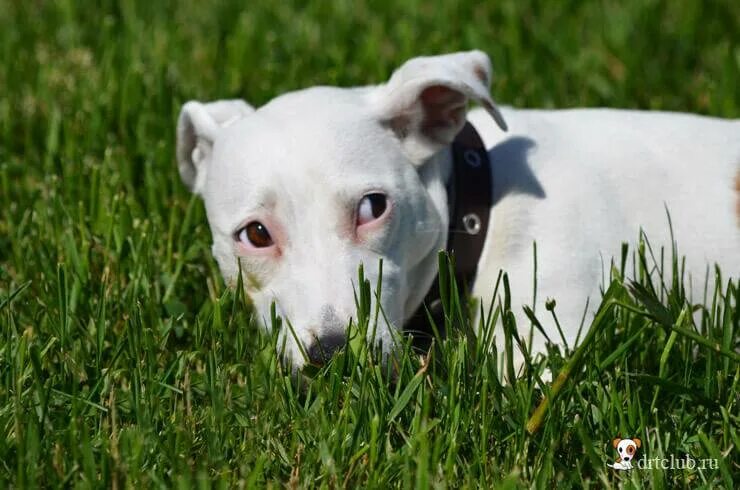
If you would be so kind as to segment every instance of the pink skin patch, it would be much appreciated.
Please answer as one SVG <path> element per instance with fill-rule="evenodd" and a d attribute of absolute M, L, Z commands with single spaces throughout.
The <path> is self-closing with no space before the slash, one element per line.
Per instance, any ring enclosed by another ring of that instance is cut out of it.
<path fill-rule="evenodd" d="M 357 207 L 355 225 L 355 235 L 357 240 L 361 241 L 384 225 L 390 217 L 393 206 L 391 201 L 385 194 L 378 192 L 370 192 L 363 197 Z M 384 209 L 379 213 L 373 213 L 373 206 L 369 199 L 371 194 L 381 194 L 385 197 Z"/>
<path fill-rule="evenodd" d="M 737 194 L 736 212 L 738 220 L 738 227 L 740 227 L 740 170 L 739 170 L 736 176 L 735 181 L 735 190 Z"/>

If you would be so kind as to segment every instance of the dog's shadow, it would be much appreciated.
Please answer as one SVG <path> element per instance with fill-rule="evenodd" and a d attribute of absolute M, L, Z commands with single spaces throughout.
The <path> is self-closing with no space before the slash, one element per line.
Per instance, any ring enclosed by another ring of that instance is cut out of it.
<path fill-rule="evenodd" d="M 488 150 L 488 154 L 493 170 L 493 191 L 492 202 L 494 206 L 504 197 L 509 194 L 526 194 L 542 199 L 546 197 L 545 190 L 532 170 L 528 158 L 528 154 L 536 145 L 535 141 L 526 137 L 516 136 L 505 140 Z"/>

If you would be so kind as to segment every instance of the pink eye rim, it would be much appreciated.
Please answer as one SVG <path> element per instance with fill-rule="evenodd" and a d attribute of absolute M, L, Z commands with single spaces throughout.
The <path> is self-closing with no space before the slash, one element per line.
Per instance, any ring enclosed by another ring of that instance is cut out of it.
<path fill-rule="evenodd" d="M 252 247 L 256 249 L 266 249 L 276 245 L 270 233 L 267 228 L 261 221 L 253 220 L 248 223 L 239 229 L 234 234 L 234 240 L 243 246 L 248 247 Z"/>
<path fill-rule="evenodd" d="M 361 228 L 373 224 L 388 215 L 392 204 L 386 193 L 378 190 L 376 190 L 365 193 L 356 206 L 355 215 L 355 228 Z"/>

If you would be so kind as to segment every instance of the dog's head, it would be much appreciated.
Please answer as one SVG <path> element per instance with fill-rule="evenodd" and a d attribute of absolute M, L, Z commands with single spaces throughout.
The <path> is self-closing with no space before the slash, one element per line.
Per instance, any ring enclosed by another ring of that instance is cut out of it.
<path fill-rule="evenodd" d="M 612 444 L 619 454 L 617 462 L 625 461 L 630 462 L 636 457 L 637 449 L 641 447 L 641 440 L 638 438 L 626 439 L 616 438 L 612 440 Z"/>
<path fill-rule="evenodd" d="M 421 302 L 436 274 L 436 252 L 445 247 L 448 223 L 446 184 L 449 172 L 445 150 L 463 126 L 469 99 L 479 102 L 504 127 L 503 121 L 488 92 L 491 76 L 490 61 L 485 54 L 477 51 L 412 59 L 399 68 L 385 85 L 349 89 L 317 87 L 281 95 L 257 110 L 239 99 L 205 103 L 190 101 L 183 106 L 177 126 L 177 156 L 180 175 L 187 186 L 204 199 L 213 239 L 212 251 L 227 282 L 235 285 L 240 269 L 245 289 L 261 319 L 269 318 L 273 301 L 282 317 L 288 320 L 310 358 L 319 361 L 345 343 L 345 330 L 356 309 L 353 285 L 360 263 L 372 285 L 376 283 L 382 258 L 382 314 L 375 337 L 387 353 L 392 344 L 391 329 L 400 328 Z M 287 333 L 286 346 L 295 368 L 305 362 L 292 334 Z"/>

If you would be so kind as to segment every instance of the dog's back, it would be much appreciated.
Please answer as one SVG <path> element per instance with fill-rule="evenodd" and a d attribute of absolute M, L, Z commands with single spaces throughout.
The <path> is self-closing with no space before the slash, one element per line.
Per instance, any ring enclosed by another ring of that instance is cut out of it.
<path fill-rule="evenodd" d="M 738 277 L 740 262 L 740 122 L 685 114 L 599 109 L 582 109 L 554 111 L 503 109 L 510 130 L 502 134 L 481 110 L 470 111 L 469 118 L 485 140 L 493 164 L 494 196 L 493 218 L 475 289 L 476 295 L 487 298 L 500 268 L 509 272 L 516 304 L 531 304 L 534 268 L 532 242 L 537 242 L 538 271 L 537 311 L 542 311 L 546 297 L 558 298 L 557 314 L 565 324 L 566 334 L 572 342 L 584 311 L 587 296 L 593 309 L 599 302 L 599 288 L 608 277 L 611 259 L 618 265 L 623 241 L 635 245 L 642 229 L 656 253 L 666 246 L 666 267 L 670 267 L 671 248 L 670 219 L 679 254 L 687 256 L 686 275 L 692 277 L 693 300 L 701 300 L 707 267 L 718 263 L 725 277 Z"/>

